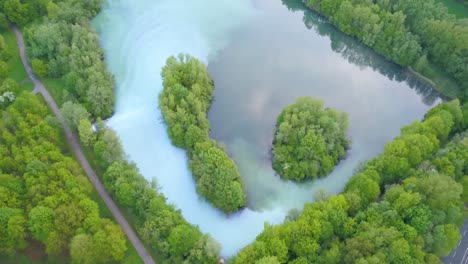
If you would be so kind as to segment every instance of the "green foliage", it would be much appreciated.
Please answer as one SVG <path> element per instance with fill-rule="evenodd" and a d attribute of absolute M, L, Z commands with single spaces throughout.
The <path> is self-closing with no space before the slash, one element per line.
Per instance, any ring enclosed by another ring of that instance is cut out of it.
<path fill-rule="evenodd" d="M 185 254 L 189 253 L 192 248 L 194 248 L 196 243 L 199 238 L 199 232 L 195 229 L 194 229 L 187 225 L 180 225 L 173 229 L 170 234 L 168 238 L 169 246 L 169 250 L 171 254 L 176 255 L 180 255 L 185 257 Z"/>
<path fill-rule="evenodd" d="M 96 157 L 97 162 L 99 163 L 101 167 L 107 168 L 111 163 L 118 161 L 122 161 L 124 157 L 124 152 L 121 145 L 120 140 L 114 131 L 106 129 L 99 132 L 98 138 L 94 146 L 94 153 Z"/>
<path fill-rule="evenodd" d="M 3 82 L 0 86 L 0 93 L 11 92 L 15 94 L 16 95 L 19 91 L 19 87 L 20 89 L 18 82 L 12 79 L 7 79 L 3 81 Z"/>
<path fill-rule="evenodd" d="M 198 228 L 187 223 L 183 218 L 180 212 L 171 205 L 167 204 L 166 199 L 155 187 L 150 185 L 146 179 L 137 171 L 136 166 L 125 161 L 120 161 L 112 164 L 108 167 L 103 179 L 106 188 L 121 206 L 126 207 L 135 218 L 135 227 L 143 241 L 162 258 L 171 263 L 212 263 L 216 262 L 220 249 L 218 244 L 209 237 L 203 235 Z"/>
<path fill-rule="evenodd" d="M 1 85 L 0 86 L 0 109 L 3 109 L 10 105 L 15 99 L 16 96 L 19 90 L 19 85 L 15 80 L 11 79 L 5 79 Z"/>
<path fill-rule="evenodd" d="M 346 138 L 346 132 L 348 125 L 347 115 L 344 113 L 340 113 L 333 109 L 324 108 L 322 101 L 306 97 L 301 97 L 293 104 L 285 108 L 278 117 L 277 124 L 277 130 L 273 142 L 273 167 L 283 178 L 298 181 L 309 179 L 314 179 L 320 176 L 325 176 L 331 172 L 340 159 L 344 157 L 349 144 Z"/>
<path fill-rule="evenodd" d="M 439 150 L 432 162 L 438 171 L 447 175 L 453 175 L 453 178 L 458 181 L 463 179 L 464 177 L 468 175 L 468 163 L 466 162 L 468 159 L 468 152 L 466 151 L 468 148 L 468 132 L 465 130 L 464 132 L 454 136 L 451 141 Z"/>
<path fill-rule="evenodd" d="M 9 29 L 9 23 L 5 15 L 6 14 L 0 13 L 0 31 L 5 31 Z"/>
<path fill-rule="evenodd" d="M 4 11 L 9 20 L 16 24 L 20 25 L 20 26 L 24 25 L 30 20 L 29 13 L 29 6 L 30 5 L 21 3 L 20 0 L 8 0 L 4 1 Z"/>
<path fill-rule="evenodd" d="M 72 129 L 77 130 L 81 120 L 86 119 L 88 119 L 90 115 L 89 114 L 84 107 L 79 104 L 70 102 L 71 101 L 66 101 L 68 102 L 65 102 L 60 110 L 65 120 Z"/>
<path fill-rule="evenodd" d="M 207 117 L 207 112 L 211 103 L 214 86 L 213 82 L 207 71 L 206 66 L 196 59 L 188 55 L 181 55 L 177 57 L 170 57 L 162 71 L 163 84 L 164 88 L 159 97 L 159 105 L 162 111 L 164 119 L 168 127 L 168 133 L 174 145 L 188 150 L 190 166 L 197 184 L 197 192 L 203 196 L 216 207 L 228 214 L 238 210 L 246 205 L 246 197 L 237 167 L 222 148 L 209 138 L 210 124 Z"/>
<path fill-rule="evenodd" d="M 119 226 L 99 216 L 99 209 L 97 204 L 89 198 L 92 187 L 76 161 L 62 154 L 63 143 L 58 128 L 50 125 L 46 120 L 49 112 L 46 106 L 34 95 L 27 93 L 23 93 L 9 106 L 0 113 L 1 118 L 0 127 L 0 212 L 0 250 L 2 254 L 13 254 L 25 248 L 31 238 L 43 244 L 49 256 L 60 256 L 71 254 L 74 262 L 82 263 L 83 259 L 75 260 L 76 254 L 82 244 L 75 241 L 82 241 L 82 236 L 90 237 L 92 242 L 88 263 L 107 263 L 121 260 L 126 249 L 126 241 L 123 233 Z M 9 197 L 3 202 L 5 193 Z M 3 84 L 0 89 L 5 89 Z M 10 87 L 14 85 L 4 85 Z"/>
<path fill-rule="evenodd" d="M 38 77 L 43 78 L 46 76 L 48 71 L 47 66 L 42 60 L 37 59 L 33 59 L 31 62 L 31 65 L 34 72 Z"/>
<path fill-rule="evenodd" d="M 4 61 L 8 61 L 11 57 L 11 51 L 10 53 L 9 48 L 3 37 L 3 36 L 0 35 L 0 60 Z"/>
<path fill-rule="evenodd" d="M 3 61 L 0 61 L 0 80 L 1 80 L 5 79 L 8 75 L 9 71 L 9 67 L 7 63 Z"/>
<path fill-rule="evenodd" d="M 367 163 L 348 182 L 343 193 L 312 204 L 306 204 L 302 213 L 288 218 L 283 225 L 271 227 L 267 226 L 254 243 L 243 249 L 233 263 L 261 263 L 266 259 L 285 263 L 440 263 L 439 257 L 446 255 L 455 248 L 460 237 L 458 228 L 462 226 L 465 219 L 466 181 L 468 147 L 466 126 L 458 101 L 452 101 L 435 107 L 427 113 L 424 121 L 415 123 L 402 129 L 402 134 L 386 146 L 384 153 Z M 451 135 L 458 132 L 463 132 L 452 137 L 451 141 L 447 142 Z M 441 143 L 445 145 L 439 150 Z"/>
<path fill-rule="evenodd" d="M 83 144 L 88 147 L 93 146 L 96 140 L 96 135 L 94 131 L 93 130 L 91 122 L 87 119 L 82 119 L 79 121 L 78 130 L 80 139 Z"/>
<path fill-rule="evenodd" d="M 58 5 L 51 1 L 50 1 L 47 6 L 47 12 L 48 18 L 52 19 L 56 19 L 59 13 L 60 9 Z"/>
<path fill-rule="evenodd" d="M 17 249 L 24 249 L 26 246 L 26 221 L 23 214 L 23 210 L 12 208 L 6 207 L 2 207 L 0 210 L 0 253 L 9 255 L 13 255 Z"/>
<path fill-rule="evenodd" d="M 118 226 L 107 223 L 107 221 L 101 221 L 102 228 L 93 235 L 84 234 L 80 234 L 74 237 L 71 242 L 70 251 L 72 263 L 108 263 L 122 260 L 126 247 L 123 231 Z"/>
<path fill-rule="evenodd" d="M 168 127 L 169 135 L 174 145 L 179 147 L 188 149 L 194 147 L 195 143 L 204 141 L 208 139 L 208 133 L 210 125 L 206 114 L 210 106 L 213 92 L 213 82 L 207 71 L 205 66 L 195 58 L 188 55 L 181 55 L 177 58 L 173 57 L 168 58 L 166 65 L 162 70 L 163 84 L 164 88 L 159 97 L 159 105 L 161 109 Z"/>
<path fill-rule="evenodd" d="M 392 7 L 391 12 L 402 12 L 407 18 L 405 22 L 407 26 L 413 33 L 419 37 L 419 41 L 427 53 L 429 60 L 445 70 L 448 74 L 456 80 L 458 84 L 466 90 L 466 85 L 468 85 L 468 54 L 467 56 L 468 47 L 466 44 L 468 41 L 468 25 L 450 15 L 444 6 L 432 0 L 426 1 L 421 0 L 409 1 L 397 0 Z"/>
<path fill-rule="evenodd" d="M 406 27 L 404 23 L 406 17 L 401 13 L 391 13 L 370 1 L 358 1 L 352 0 L 348 1 L 334 0 L 308 0 L 304 3 L 309 7 L 329 17 L 331 22 L 346 34 L 356 37 L 366 45 L 370 47 L 387 58 L 403 66 L 412 65 L 421 55 L 421 47 L 416 38 Z"/>
<path fill-rule="evenodd" d="M 34 239 L 39 241 L 46 242 L 49 234 L 54 228 L 54 222 L 55 212 L 50 208 L 41 206 L 37 206 L 32 209 L 29 213 L 28 227 Z"/>
<path fill-rule="evenodd" d="M 458 242 L 461 238 L 461 236 L 457 227 L 457 226 L 450 224 L 446 225 L 439 225 L 434 228 L 434 235 L 433 250 L 437 255 L 441 256 L 445 256 L 449 254 L 453 248 L 455 248 Z"/>
<path fill-rule="evenodd" d="M 208 140 L 202 143 L 197 143 L 195 147 L 191 152 L 190 167 L 197 184 L 197 192 L 202 195 L 216 207 L 221 209 L 226 213 L 231 213 L 238 210 L 241 207 L 245 206 L 246 202 L 246 196 L 244 192 L 239 173 L 233 160 L 229 158 L 225 151 L 217 145 L 215 141 Z"/>
<path fill-rule="evenodd" d="M 48 18 L 41 23 L 35 23 L 24 32 L 27 52 L 31 60 L 34 71 L 40 76 L 47 76 L 53 78 L 62 78 L 66 83 L 66 92 L 86 107 L 89 113 L 94 117 L 106 118 L 112 115 L 114 105 L 113 78 L 107 70 L 103 61 L 103 53 L 99 45 L 99 38 L 96 32 L 91 28 L 90 19 L 96 15 L 100 9 L 102 1 L 98 0 L 79 1 L 73 0 L 66 0 L 54 3 L 48 1 L 40 5 L 40 15 L 48 14 Z"/>

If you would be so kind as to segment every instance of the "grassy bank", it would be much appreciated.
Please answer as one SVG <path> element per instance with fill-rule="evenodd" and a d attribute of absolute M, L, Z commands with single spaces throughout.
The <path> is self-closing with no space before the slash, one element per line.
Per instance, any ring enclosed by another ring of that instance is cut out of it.
<path fill-rule="evenodd" d="M 468 6 L 467 6 L 460 2 L 456 0 L 436 0 L 436 2 L 439 2 L 445 5 L 450 13 L 454 15 L 458 18 L 468 18 Z"/>
<path fill-rule="evenodd" d="M 418 70 L 408 66 L 409 71 L 413 74 L 417 76 L 423 81 L 430 84 L 432 87 L 440 93 L 449 98 L 452 99 L 456 98 L 461 95 L 462 92 L 460 87 L 456 84 L 454 80 L 448 76 L 445 72 L 436 66 L 432 64 L 427 64 L 422 67 L 418 67 Z"/>
<path fill-rule="evenodd" d="M 15 34 L 10 30 L 7 31 L 2 33 L 5 41 L 12 56 L 7 62 L 9 69 L 9 78 L 13 79 L 19 83 L 22 90 L 31 91 L 33 90 L 33 83 L 29 79 L 22 63 L 17 45 Z"/>

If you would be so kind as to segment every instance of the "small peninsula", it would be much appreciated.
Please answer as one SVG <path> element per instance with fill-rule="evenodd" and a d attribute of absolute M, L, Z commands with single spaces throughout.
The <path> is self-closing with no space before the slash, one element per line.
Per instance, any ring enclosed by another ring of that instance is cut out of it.
<path fill-rule="evenodd" d="M 246 206 L 246 196 L 237 166 L 224 150 L 213 140 L 209 138 L 210 122 L 206 116 L 211 104 L 214 87 L 214 83 L 207 70 L 205 65 L 195 58 L 188 55 L 180 54 L 177 58 L 171 55 L 162 71 L 163 84 L 164 88 L 159 97 L 159 105 L 168 128 L 169 137 L 174 145 L 187 150 L 191 170 L 196 183 L 196 191 L 214 206 L 227 214 L 235 212 Z"/>

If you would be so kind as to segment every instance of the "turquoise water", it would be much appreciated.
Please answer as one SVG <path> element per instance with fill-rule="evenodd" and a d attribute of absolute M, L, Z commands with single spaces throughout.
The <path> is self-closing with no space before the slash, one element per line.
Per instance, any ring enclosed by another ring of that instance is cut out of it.
<path fill-rule="evenodd" d="M 107 63 L 116 80 L 116 113 L 108 123 L 119 135 L 129 159 L 135 162 L 144 176 L 150 180 L 155 178 L 169 201 L 179 208 L 186 219 L 214 237 L 222 246 L 222 255 L 230 256 L 249 243 L 262 231 L 265 222 L 281 223 L 290 208 L 301 208 L 304 202 L 312 201 L 314 192 L 324 190 L 333 193 L 340 192 L 356 166 L 362 161 L 378 154 L 386 143 L 399 133 L 400 127 L 422 117 L 429 107 L 438 101 L 437 95 L 419 85 L 401 69 L 377 56 L 371 51 L 335 30 L 314 14 L 304 10 L 298 1 L 249 0 L 109 0 L 94 23 L 100 35 Z M 157 103 L 157 96 L 162 89 L 160 71 L 167 57 L 181 52 L 189 53 L 207 63 L 216 85 L 214 102 L 209 114 L 212 125 L 212 136 L 224 144 L 238 165 L 249 196 L 249 208 L 228 217 L 213 208 L 197 196 L 184 151 L 171 146 Z M 349 135 L 353 145 L 347 158 L 327 177 L 314 182 L 300 185 L 280 180 L 271 169 L 269 152 L 276 117 L 283 107 L 305 94 L 323 99 L 327 105 L 349 113 L 351 125 Z"/>

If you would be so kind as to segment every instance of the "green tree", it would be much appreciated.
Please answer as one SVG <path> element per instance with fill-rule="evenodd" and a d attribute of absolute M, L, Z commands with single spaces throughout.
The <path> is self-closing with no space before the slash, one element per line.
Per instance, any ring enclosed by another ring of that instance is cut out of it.
<path fill-rule="evenodd" d="M 279 116 L 277 122 L 277 130 L 273 142 L 273 167 L 283 178 L 298 181 L 309 179 L 313 179 L 319 176 L 324 176 L 330 173 L 339 160 L 345 156 L 349 144 L 346 138 L 346 131 L 348 126 L 347 115 L 336 111 L 332 109 L 327 109 L 323 107 L 323 102 L 307 97 L 298 98 L 295 103 L 285 108 Z"/>
<path fill-rule="evenodd" d="M 72 263 L 80 263 L 87 264 L 96 263 L 95 256 L 95 250 L 91 235 L 85 234 L 79 234 L 74 237 L 71 241 L 70 248 L 70 252 Z"/>
<path fill-rule="evenodd" d="M 9 67 L 7 63 L 3 61 L 0 61 L 0 80 L 4 79 L 8 76 L 9 72 Z"/>
<path fill-rule="evenodd" d="M 11 53 L 8 46 L 5 41 L 3 37 L 3 36 L 0 35 L 0 60 L 4 61 L 8 61 L 11 57 Z"/>
<path fill-rule="evenodd" d="M 9 29 L 9 23 L 5 15 L 6 14 L 0 13 L 0 31 L 5 31 Z M 0 4 L 1 6 L 1 2 Z"/>
<path fill-rule="evenodd" d="M 92 126 L 91 122 L 87 119 L 82 119 L 79 121 L 78 130 L 81 142 L 86 146 L 91 147 L 89 146 L 93 146 L 96 140 L 96 135 L 92 127 Z"/>
<path fill-rule="evenodd" d="M 29 8 L 28 4 L 23 4 L 18 0 L 6 0 L 4 3 L 4 11 L 9 20 L 16 24 L 20 25 L 21 26 L 26 24 L 29 20 Z"/>
<path fill-rule="evenodd" d="M 0 94 L 2 94 L 6 92 L 11 92 L 14 94 L 18 94 L 20 88 L 18 82 L 15 81 L 15 80 L 7 78 L 7 79 L 3 81 L 3 82 L 0 86 Z"/>
<path fill-rule="evenodd" d="M 237 168 L 234 163 L 220 147 L 214 141 L 210 140 L 205 142 L 196 144 L 195 149 L 191 152 L 190 167 L 197 182 L 197 192 L 201 194 L 216 207 L 221 209 L 226 213 L 231 213 L 236 211 L 246 205 L 246 196 L 243 190 L 242 182 Z"/>
<path fill-rule="evenodd" d="M 124 153 L 121 145 L 120 140 L 116 134 L 111 130 L 105 129 L 102 134 L 94 145 L 94 151 L 96 158 L 99 163 L 103 168 L 107 168 L 111 164 L 114 162 L 123 160 Z"/>
<path fill-rule="evenodd" d="M 44 242 L 47 241 L 48 236 L 51 231 L 54 230 L 54 216 L 55 214 L 53 210 L 49 208 L 41 206 L 37 206 L 32 209 L 29 213 L 28 227 L 34 239 Z"/>
<path fill-rule="evenodd" d="M 42 78 L 47 76 L 48 68 L 47 70 L 47 65 L 41 60 L 37 59 L 33 59 L 31 62 L 31 65 L 34 72 L 38 77 Z"/>
<path fill-rule="evenodd" d="M 255 264 L 280 264 L 280 263 L 277 258 L 273 256 L 268 256 L 270 257 L 265 257 L 255 262 Z"/>
<path fill-rule="evenodd" d="M 65 120 L 72 129 L 74 130 L 78 129 L 79 123 L 80 125 L 80 120 L 87 119 L 91 116 L 90 115 L 85 108 L 80 105 L 80 104 L 69 101 L 65 102 L 60 110 Z"/>
<path fill-rule="evenodd" d="M 186 225 L 180 225 L 173 229 L 168 239 L 171 254 L 179 255 L 183 256 L 187 254 L 192 249 L 199 238 L 197 230 L 194 229 Z"/>
<path fill-rule="evenodd" d="M 127 251 L 125 236 L 122 230 L 118 225 L 114 224 L 108 220 L 101 220 L 101 227 L 93 236 L 93 250 L 94 254 L 93 261 L 95 263 L 102 263 L 117 262 L 121 261 L 124 256 L 126 249 Z"/>
<path fill-rule="evenodd" d="M 188 150 L 191 170 L 196 181 L 197 191 L 200 194 L 216 207 L 227 213 L 235 212 L 246 205 L 246 196 L 237 167 L 224 150 L 209 138 L 210 124 L 207 117 L 207 112 L 211 103 L 214 86 L 213 81 L 208 73 L 205 65 L 192 56 L 180 54 L 177 58 L 173 56 L 167 59 L 166 65 L 162 68 L 163 90 L 159 96 L 159 104 L 165 121 L 167 125 L 169 135 L 174 145 Z M 127 192 L 128 186 L 121 190 Z"/>
<path fill-rule="evenodd" d="M 449 224 L 447 225 L 440 225 L 435 227 L 434 230 L 433 241 L 434 239 L 433 246 L 433 252 L 439 256 L 447 256 L 456 245 L 461 238 L 458 228 L 454 225 Z"/>
<path fill-rule="evenodd" d="M 114 98 L 112 89 L 105 89 L 98 86 L 93 85 L 89 87 L 86 97 L 86 103 L 90 111 L 94 116 L 98 116 L 107 117 L 111 115 L 113 110 Z"/>
<path fill-rule="evenodd" d="M 4 254 L 12 255 L 18 250 L 24 249 L 27 245 L 26 240 L 26 220 L 23 215 L 22 211 L 20 209 L 6 208 L 0 208 L 0 252 Z"/>
<path fill-rule="evenodd" d="M 47 12 L 48 16 L 50 19 L 54 19 L 57 18 L 58 14 L 60 10 L 58 5 L 51 1 L 47 3 Z"/>

